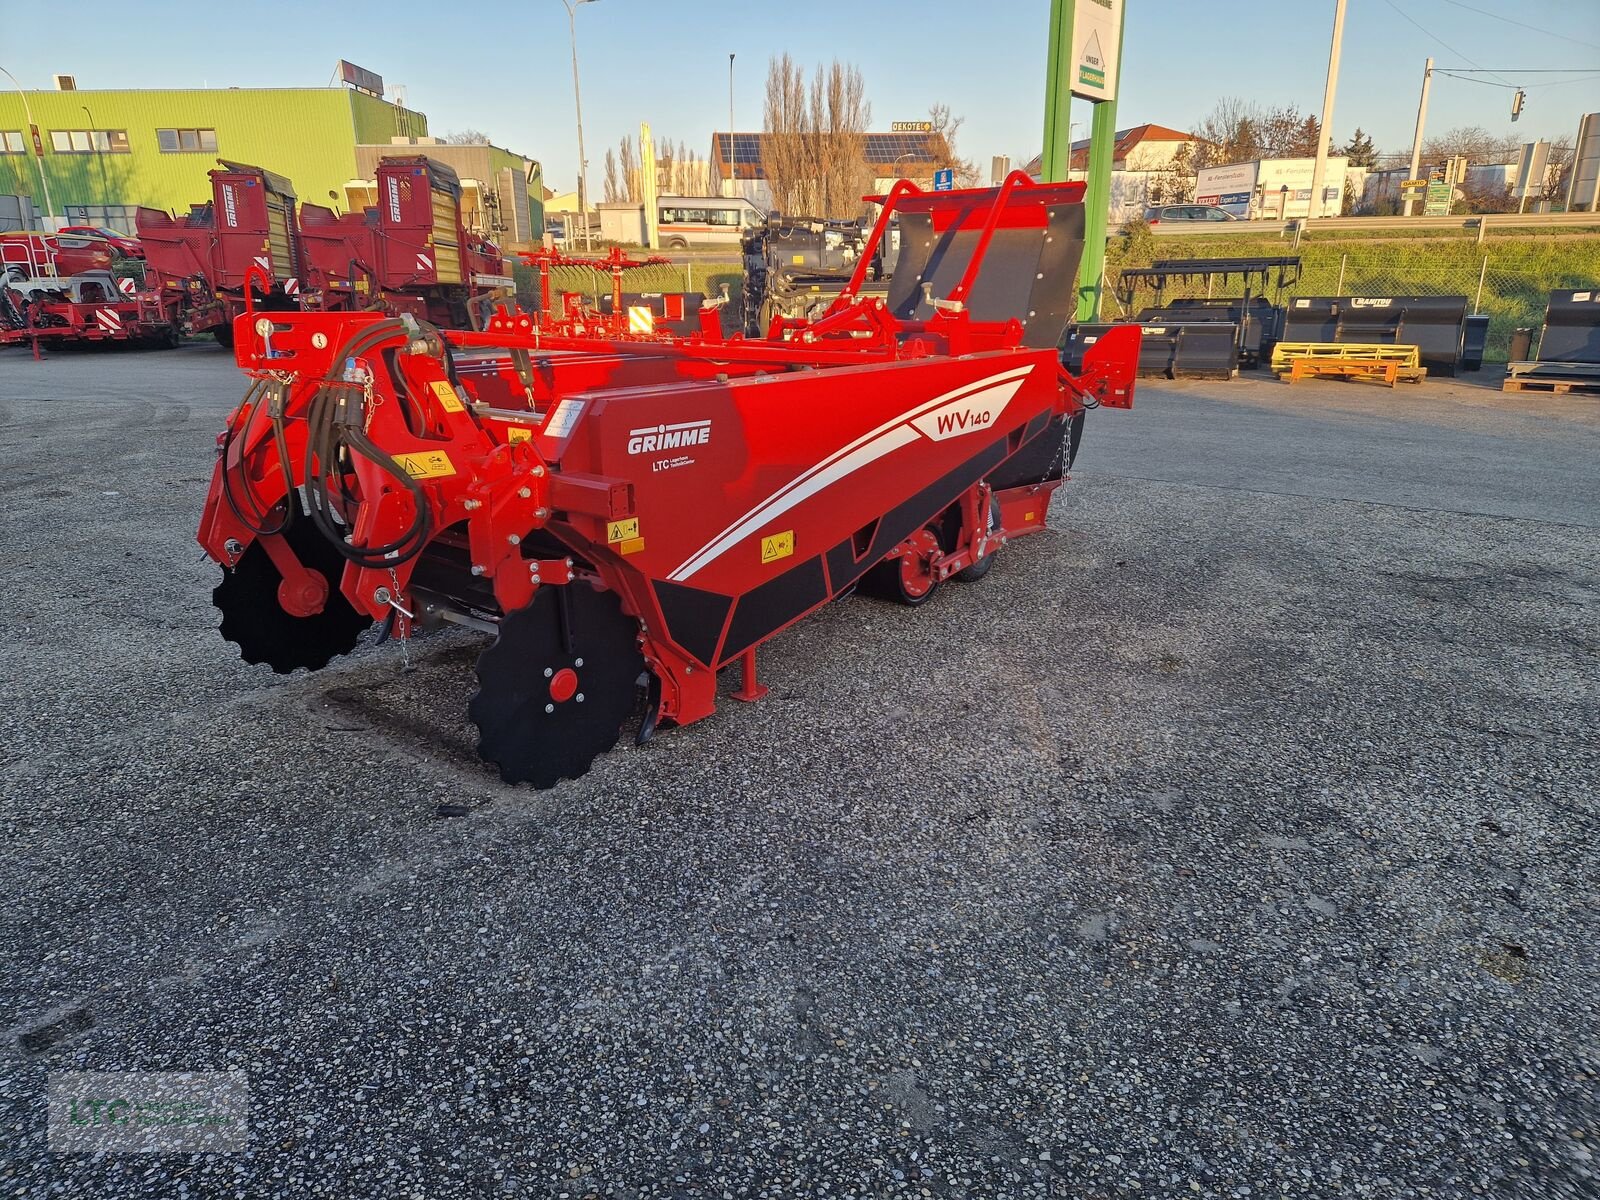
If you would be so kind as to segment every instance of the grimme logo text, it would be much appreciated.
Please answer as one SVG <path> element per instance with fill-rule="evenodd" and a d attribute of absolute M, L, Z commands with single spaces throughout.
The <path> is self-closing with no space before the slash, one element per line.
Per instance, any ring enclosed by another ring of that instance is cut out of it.
<path fill-rule="evenodd" d="M 630 455 L 651 453 L 710 443 L 711 420 L 702 421 L 667 424 L 631 430 L 626 450 Z"/>

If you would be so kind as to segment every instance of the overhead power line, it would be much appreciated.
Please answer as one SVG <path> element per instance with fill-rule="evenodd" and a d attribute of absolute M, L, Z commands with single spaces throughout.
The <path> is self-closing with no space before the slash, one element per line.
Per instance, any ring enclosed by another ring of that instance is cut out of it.
<path fill-rule="evenodd" d="M 1411 17 L 1392 0 L 1384 0 L 1394 12 L 1429 38 L 1470 64 L 1474 67 L 1482 67 L 1468 55 L 1448 43 Z M 1502 79 L 1503 84 L 1510 86 L 1509 82 Z"/>
<path fill-rule="evenodd" d="M 1600 49 L 1600 44 L 1584 41 L 1565 33 L 1560 33 L 1542 28 L 1464 3 L 1460 0 L 1444 0 L 1444 2 L 1465 10 L 1570 43 Z"/>
<path fill-rule="evenodd" d="M 1520 70 L 1514 69 L 1472 70 L 1434 67 L 1434 73 L 1469 82 L 1516 91 L 1532 87 L 1560 86 L 1566 84 L 1584 82 L 1597 77 L 1593 68 Z M 1557 73 L 1578 76 L 1577 78 L 1524 85 L 1519 85 L 1474 78 L 1478 74 L 1493 74 L 1499 79 L 1502 73 L 1517 76 L 1536 73 Z"/>

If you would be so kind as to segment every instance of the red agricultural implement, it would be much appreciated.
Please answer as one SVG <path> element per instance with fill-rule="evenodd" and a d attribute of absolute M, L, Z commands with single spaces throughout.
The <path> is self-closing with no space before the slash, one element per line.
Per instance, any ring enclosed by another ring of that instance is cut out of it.
<path fill-rule="evenodd" d="M 194 206 L 181 221 L 162 211 L 140 207 L 135 221 L 147 259 L 147 287 L 157 289 L 176 312 L 184 333 L 211 332 L 222 345 L 231 345 L 234 319 L 249 305 L 275 310 L 296 309 L 302 263 L 293 184 L 280 175 L 255 167 L 219 159 L 220 168 L 209 172 L 213 194 L 210 202 Z"/>
<path fill-rule="evenodd" d="M 174 316 L 160 296 L 140 289 L 133 278 L 112 276 L 109 257 L 102 251 L 89 255 L 71 245 L 87 239 L 37 234 L 0 236 L 0 345 L 29 344 L 37 357 L 41 347 L 55 348 L 75 344 L 106 344 L 168 346 L 175 344 L 178 334 Z"/>
<path fill-rule="evenodd" d="M 545 786 L 582 773 L 613 744 L 644 691 L 643 742 L 663 722 L 685 725 L 714 711 L 720 669 L 741 666 L 740 699 L 759 699 L 755 648 L 818 607 L 857 588 L 911 605 L 923 604 L 946 579 L 980 579 L 1011 541 L 1044 528 L 1050 500 L 1072 462 L 1088 407 L 1131 405 L 1140 334 L 1132 325 L 1102 337 L 1076 377 L 1064 372 L 1056 345 L 1073 303 L 1084 229 L 1083 184 L 1034 185 L 1018 171 L 1000 189 L 923 193 L 903 180 L 887 196 L 872 242 L 899 216 L 901 260 L 888 298 L 860 296 L 872 247 L 830 310 L 814 321 L 777 319 L 764 339 L 712 334 L 644 341 L 551 334 L 525 315 L 502 311 L 484 332 L 453 332 L 373 314 L 248 314 L 237 322 L 236 357 L 253 382 L 224 430 L 198 540 L 225 571 L 214 593 L 224 638 L 278 672 L 324 667 L 377 622 L 402 639 L 451 623 L 493 636 L 479 659 L 470 715 L 480 731 L 479 753 L 507 779 Z"/>
<path fill-rule="evenodd" d="M 407 313 L 436 325 L 460 328 L 480 327 L 484 321 L 472 309 L 509 292 L 514 285 L 497 246 L 466 231 L 461 222 L 461 185 L 453 169 L 424 156 L 382 159 L 376 171 L 378 207 L 340 216 L 323 206 L 306 204 L 299 211 L 307 272 L 302 287 L 303 308 L 329 311 L 376 310 L 392 314 Z"/>
<path fill-rule="evenodd" d="M 626 291 L 625 281 L 627 272 L 643 268 L 674 265 L 665 257 L 630 258 L 621 247 L 613 247 L 606 257 L 575 257 L 549 247 L 519 255 L 538 272 L 540 304 L 536 325 L 542 331 L 582 336 L 632 340 L 663 338 L 701 333 L 720 337 L 719 303 L 708 303 L 702 294 L 685 292 L 643 293 Z M 575 268 L 611 277 L 610 295 L 594 292 L 595 304 L 588 304 L 585 292 L 561 291 L 559 304 L 555 302 L 552 268 Z"/>

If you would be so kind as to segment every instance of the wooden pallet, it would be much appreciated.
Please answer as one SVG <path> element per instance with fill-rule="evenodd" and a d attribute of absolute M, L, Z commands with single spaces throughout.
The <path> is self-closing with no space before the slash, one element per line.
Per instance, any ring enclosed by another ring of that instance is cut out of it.
<path fill-rule="evenodd" d="M 1420 383 L 1426 376 L 1426 369 L 1419 366 L 1407 366 L 1396 360 L 1381 361 L 1307 357 L 1298 357 L 1290 360 L 1290 370 L 1277 373 L 1279 379 L 1291 384 L 1304 379 L 1319 378 L 1338 378 L 1382 383 L 1392 388 L 1399 382 Z"/>
<path fill-rule="evenodd" d="M 1577 392 L 1582 395 L 1600 394 L 1600 364 L 1527 361 L 1508 363 L 1508 373 L 1502 384 L 1502 392 L 1530 391 L 1561 395 Z"/>
<path fill-rule="evenodd" d="M 1270 365 L 1274 372 L 1281 372 L 1291 368 L 1297 360 L 1310 360 L 1349 363 L 1395 363 L 1402 369 L 1421 369 L 1419 347 L 1412 345 L 1357 343 L 1278 342 L 1273 350 Z"/>
<path fill-rule="evenodd" d="M 1590 379 L 1574 378 L 1557 378 L 1524 375 L 1514 377 L 1509 375 L 1502 383 L 1502 392 L 1540 392 L 1557 395 L 1576 393 L 1582 395 L 1600 395 L 1600 374 Z"/>

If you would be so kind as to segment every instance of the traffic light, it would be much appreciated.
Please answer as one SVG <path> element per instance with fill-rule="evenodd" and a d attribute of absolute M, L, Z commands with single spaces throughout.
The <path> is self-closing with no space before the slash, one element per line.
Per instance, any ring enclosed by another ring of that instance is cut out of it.
<path fill-rule="evenodd" d="M 1511 112 L 1511 121 L 1516 122 L 1520 116 L 1523 106 L 1525 98 L 1525 92 L 1519 88 L 1515 93 L 1512 101 Z"/>

